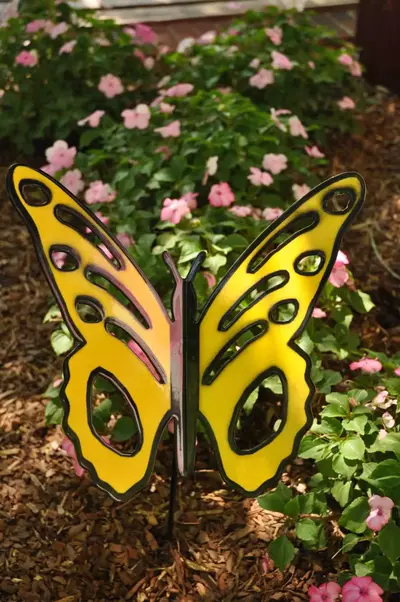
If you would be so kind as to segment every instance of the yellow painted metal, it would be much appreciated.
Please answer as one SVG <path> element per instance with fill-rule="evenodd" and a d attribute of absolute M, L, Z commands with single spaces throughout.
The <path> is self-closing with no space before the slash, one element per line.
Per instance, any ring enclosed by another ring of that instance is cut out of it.
<path fill-rule="evenodd" d="M 294 320 L 287 324 L 276 324 L 270 321 L 268 333 L 253 342 L 234 359 L 210 385 L 200 384 L 199 407 L 214 435 L 221 467 L 227 479 L 234 485 L 248 492 L 256 491 L 267 481 L 275 477 L 283 461 L 292 454 L 296 439 L 307 422 L 306 404 L 310 393 L 310 387 L 306 380 L 307 358 L 289 344 L 299 331 L 309 314 L 310 308 L 318 293 L 322 279 L 332 258 L 336 257 L 338 247 L 337 242 L 349 214 L 359 209 L 363 194 L 362 184 L 359 178 L 354 176 L 334 182 L 323 188 L 289 214 L 234 270 L 222 285 L 205 315 L 200 327 L 200 376 L 223 347 L 245 327 L 259 320 L 268 318 L 268 313 L 274 304 L 289 298 L 298 299 L 299 310 Z M 248 454 L 237 454 L 229 443 L 228 431 L 235 407 L 242 394 L 261 373 L 273 366 L 279 368 L 287 378 L 287 416 L 283 429 L 267 446 Z M 227 332 L 218 331 L 218 324 L 223 316 L 245 292 L 257 283 L 261 278 L 279 270 L 288 270 L 290 277 L 288 283 L 280 289 L 267 295 L 242 315 Z M 311 211 L 318 212 L 319 223 L 309 231 L 298 236 L 277 252 L 254 274 L 247 272 L 249 263 L 277 232 L 281 231 L 297 217 Z M 351 189 L 357 198 L 350 211 L 342 215 L 328 214 L 323 207 L 323 200 L 331 190 Z M 303 252 L 322 251 L 326 257 L 324 268 L 316 275 L 301 275 L 294 270 L 294 262 Z"/>

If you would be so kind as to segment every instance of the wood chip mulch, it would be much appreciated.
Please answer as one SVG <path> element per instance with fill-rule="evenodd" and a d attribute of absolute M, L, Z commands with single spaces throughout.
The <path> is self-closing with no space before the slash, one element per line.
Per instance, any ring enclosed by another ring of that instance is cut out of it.
<path fill-rule="evenodd" d="M 0 248 L 0 602 L 55 602 L 190 601 L 262 602 L 272 600 L 299 602 L 308 600 L 307 591 L 311 584 L 335 578 L 343 568 L 338 557 L 331 560 L 340 543 L 342 535 L 333 520 L 327 550 L 315 554 L 301 549 L 293 564 L 283 573 L 274 567 L 267 555 L 267 544 L 283 532 L 284 520 L 281 515 L 263 511 L 255 500 L 246 499 L 224 488 L 205 446 L 200 443 L 195 480 L 184 480 L 179 488 L 175 535 L 172 541 L 165 540 L 162 532 L 167 517 L 171 458 L 169 442 L 161 445 L 154 475 L 148 488 L 127 503 L 117 503 L 93 486 L 88 477 L 75 477 L 70 461 L 61 449 L 62 434 L 59 428 L 45 426 L 42 393 L 48 383 L 60 370 L 60 362 L 55 359 L 49 344 L 50 327 L 41 323 L 48 306 L 48 289 L 42 277 L 26 231 L 1 189 L 0 194 L 2 226 Z M 400 103 L 386 99 L 378 104 L 363 121 L 369 135 L 354 137 L 337 147 L 331 166 L 331 173 L 354 168 L 366 177 L 369 190 L 368 204 L 358 225 L 345 239 L 356 278 L 377 297 L 382 289 L 391 296 L 394 315 L 386 326 L 377 310 L 368 322 L 360 321 L 360 329 L 377 342 L 384 340 L 388 349 L 400 340 L 400 319 L 395 318 L 399 306 L 400 282 L 389 270 L 400 271 L 400 247 L 397 242 L 400 219 L 400 171 L 397 166 L 400 147 Z M 307 489 L 308 466 L 294 463 L 282 479 L 302 491 Z M 382 257 L 384 267 L 371 246 L 370 230 Z M 292 524 L 287 534 L 294 536 Z"/>

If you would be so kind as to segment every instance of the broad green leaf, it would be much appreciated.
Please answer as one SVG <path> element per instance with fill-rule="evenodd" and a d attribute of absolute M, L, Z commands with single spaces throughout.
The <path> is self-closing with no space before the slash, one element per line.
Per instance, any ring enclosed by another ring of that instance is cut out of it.
<path fill-rule="evenodd" d="M 121 442 L 129 440 L 137 431 L 137 427 L 136 423 L 133 419 L 128 416 L 123 416 L 118 419 L 112 432 L 112 438 L 114 441 Z"/>
<path fill-rule="evenodd" d="M 390 490 L 400 486 L 400 462 L 393 459 L 389 459 L 381 462 L 378 465 L 367 480 L 381 490 L 390 497 Z"/>
<path fill-rule="evenodd" d="M 365 428 L 368 422 L 368 419 L 366 415 L 358 415 L 351 419 L 350 420 L 346 419 L 342 421 L 343 428 L 348 431 L 356 432 L 360 434 L 365 434 Z"/>
<path fill-rule="evenodd" d="M 52 347 L 56 355 L 61 355 L 71 350 L 74 344 L 74 340 L 71 334 L 59 329 L 52 333 L 50 338 Z"/>
<path fill-rule="evenodd" d="M 370 511 L 367 497 L 358 497 L 350 505 L 345 508 L 339 521 L 339 524 L 350 531 L 357 534 L 365 532 L 367 529 L 366 520 Z"/>
<path fill-rule="evenodd" d="M 400 460 L 400 433 L 394 432 L 390 432 L 382 439 L 377 438 L 374 443 L 368 450 L 373 453 L 378 452 L 393 452 Z"/>
<path fill-rule="evenodd" d="M 327 395 L 326 396 L 326 402 L 330 404 L 334 403 L 343 406 L 347 411 L 349 407 L 349 405 L 348 397 L 346 394 L 335 392 L 333 392 Z"/>
<path fill-rule="evenodd" d="M 377 538 L 378 543 L 382 551 L 390 560 L 394 564 L 400 557 L 400 528 L 391 520 L 380 532 Z"/>
<path fill-rule="evenodd" d="M 351 481 L 344 482 L 336 481 L 332 488 L 332 494 L 341 507 L 345 507 L 348 504 L 352 483 Z"/>
<path fill-rule="evenodd" d="M 284 514 L 293 518 L 299 515 L 300 513 L 300 497 L 302 496 L 296 495 L 286 503 L 284 509 Z"/>
<path fill-rule="evenodd" d="M 302 519 L 297 522 L 296 527 L 296 535 L 300 540 L 308 542 L 314 542 L 318 535 L 318 527 L 314 520 L 307 518 L 306 519 Z"/>
<path fill-rule="evenodd" d="M 346 417 L 348 414 L 347 408 L 342 405 L 340 405 L 336 403 L 330 403 L 326 406 L 325 406 L 321 413 L 322 416 L 327 417 Z"/>
<path fill-rule="evenodd" d="M 208 256 L 204 262 L 204 267 L 209 268 L 214 275 L 217 275 L 219 269 L 227 263 L 227 259 L 225 256 L 217 254 L 218 255 Z"/>
<path fill-rule="evenodd" d="M 282 571 L 288 566 L 293 559 L 295 555 L 296 551 L 293 545 L 286 536 L 281 536 L 275 540 L 270 543 L 268 547 L 268 553 L 271 558 L 277 567 Z"/>
<path fill-rule="evenodd" d="M 284 513 L 284 508 L 287 501 L 291 499 L 292 495 L 292 490 L 288 487 L 282 483 L 279 483 L 275 491 L 271 492 L 257 498 L 258 503 L 263 509 L 278 512 Z"/>
<path fill-rule="evenodd" d="M 46 425 L 57 424 L 61 424 L 62 422 L 64 412 L 63 407 L 59 399 L 50 399 L 46 405 L 45 411 L 45 415 Z"/>
<path fill-rule="evenodd" d="M 300 446 L 299 453 L 299 457 L 306 459 L 313 459 L 317 461 L 322 459 L 326 456 L 330 449 L 330 444 L 326 442 L 322 442 L 320 438 L 316 438 L 312 436 L 307 436 L 302 439 Z"/>
<path fill-rule="evenodd" d="M 359 460 L 363 459 L 365 451 L 365 446 L 364 442 L 360 437 L 352 436 L 347 439 L 341 444 L 340 449 L 341 452 L 346 459 L 353 460 Z"/>

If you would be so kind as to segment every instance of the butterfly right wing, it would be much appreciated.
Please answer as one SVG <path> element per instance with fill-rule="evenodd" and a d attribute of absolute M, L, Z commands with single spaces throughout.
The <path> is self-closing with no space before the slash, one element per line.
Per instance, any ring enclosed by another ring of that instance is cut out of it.
<path fill-rule="evenodd" d="M 122 499 L 132 494 L 145 485 L 152 471 L 157 444 L 162 431 L 171 415 L 170 368 L 170 320 L 157 294 L 139 268 L 93 214 L 52 178 L 39 171 L 18 164 L 9 170 L 7 188 L 11 199 L 27 224 L 33 239 L 40 262 L 65 319 L 79 344 L 65 361 L 63 394 L 66 404 L 64 429 L 74 442 L 80 463 L 88 469 L 99 486 L 107 491 L 116 499 Z M 91 390 L 93 380 L 98 373 L 108 377 L 124 395 L 136 416 L 141 436 L 139 447 L 132 456 L 119 452 L 106 443 L 95 431 L 91 416 Z M 83 319 L 79 304 L 91 307 L 98 318 L 98 322 L 89 322 Z M 64 253 L 72 270 L 60 268 L 55 258 L 56 253 Z M 119 295 L 113 295 L 101 285 L 107 282 L 112 285 Z M 91 230 L 91 238 L 85 235 L 85 228 Z M 121 299 L 129 300 L 129 308 L 122 303 Z M 117 338 L 116 333 L 123 331 L 124 337 Z M 38 203 L 39 196 L 46 202 Z"/>

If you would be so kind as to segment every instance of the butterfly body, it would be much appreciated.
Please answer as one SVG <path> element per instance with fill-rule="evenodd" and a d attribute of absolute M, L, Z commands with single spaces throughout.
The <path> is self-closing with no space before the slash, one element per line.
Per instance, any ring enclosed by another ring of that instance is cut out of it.
<path fill-rule="evenodd" d="M 295 454 L 301 439 L 311 422 L 310 404 L 314 390 L 311 379 L 311 361 L 298 342 L 336 258 L 344 231 L 361 207 L 365 196 L 365 186 L 361 177 L 353 173 L 342 174 L 318 186 L 265 229 L 229 269 L 199 312 L 193 280 L 204 258 L 204 253 L 196 258 L 186 278 L 182 278 L 169 255 L 164 256 L 175 282 L 170 314 L 140 268 L 88 208 L 51 177 L 38 170 L 17 164 L 9 169 L 7 188 L 12 201 L 28 225 L 43 269 L 76 344 L 64 363 L 64 382 L 61 394 L 65 405 L 63 428 L 74 443 L 80 463 L 89 471 L 97 484 L 116 499 L 126 499 L 145 486 L 151 475 L 160 438 L 169 421 L 174 419 L 178 469 L 182 477 L 190 474 L 194 468 L 197 424 L 201 420 L 215 453 L 220 472 L 227 483 L 246 495 L 257 495 L 275 483 L 289 458 Z M 108 378 L 123 395 L 136 418 L 139 430 L 138 442 L 134 452 L 120 452 L 97 433 L 93 423 L 91 394 L 93 381 L 99 375 Z M 240 446 L 237 439 L 237 424 L 247 399 L 262 389 L 271 378 L 279 381 L 282 390 L 277 401 L 269 401 L 264 437 L 253 446 Z M 337 195 L 348 195 L 347 206 L 338 210 L 329 203 Z M 63 265 L 59 263 L 59 254 L 66 256 Z"/>

